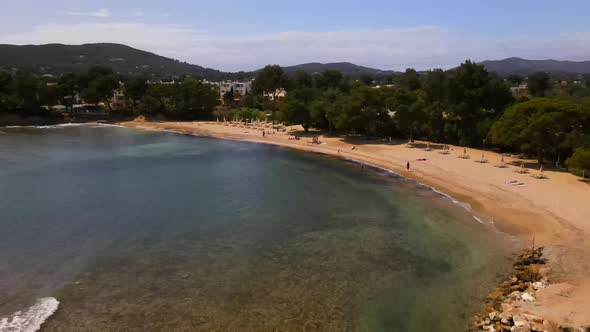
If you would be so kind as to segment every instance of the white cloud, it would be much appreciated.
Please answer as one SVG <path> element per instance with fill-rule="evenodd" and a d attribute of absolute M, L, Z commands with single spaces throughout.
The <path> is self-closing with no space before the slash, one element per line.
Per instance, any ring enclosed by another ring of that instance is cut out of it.
<path fill-rule="evenodd" d="M 118 23 L 53 24 L 38 26 L 27 32 L 8 36 L 0 36 L 0 43 L 29 44 L 54 43 L 78 44 L 96 42 L 111 42 L 120 43 L 204 66 L 231 71 L 256 69 L 268 63 L 290 65 L 308 62 L 328 62 L 347 61 L 376 68 L 401 70 L 410 67 L 425 69 L 436 67 L 448 68 L 453 67 L 468 58 L 478 61 L 516 56 L 539 59 L 546 58 L 585 60 L 590 52 L 590 33 L 583 32 L 550 36 L 521 36 L 500 40 L 493 40 L 474 37 L 470 38 L 451 32 L 444 27 L 427 26 L 399 29 L 348 30 L 321 32 L 283 32 L 262 34 L 228 35 L 202 32 L 185 26 L 122 22 Z"/>
<path fill-rule="evenodd" d="M 65 12 L 66 15 L 75 16 L 85 16 L 101 18 L 107 18 L 111 17 L 110 11 L 107 9 L 103 8 L 96 11 L 88 12 L 83 12 L 71 11 Z"/>

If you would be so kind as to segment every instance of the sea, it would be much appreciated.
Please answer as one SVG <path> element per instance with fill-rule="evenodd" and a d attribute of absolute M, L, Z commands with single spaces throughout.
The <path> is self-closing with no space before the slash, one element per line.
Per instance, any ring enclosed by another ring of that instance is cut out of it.
<path fill-rule="evenodd" d="M 496 231 L 490 218 L 476 214 L 468 205 L 397 174 L 329 156 L 268 145 L 102 125 L 67 125 L 0 128 L 0 331 L 459 331 L 465 330 L 475 312 L 482 308 L 486 296 L 508 272 L 518 243 L 509 236 Z"/>

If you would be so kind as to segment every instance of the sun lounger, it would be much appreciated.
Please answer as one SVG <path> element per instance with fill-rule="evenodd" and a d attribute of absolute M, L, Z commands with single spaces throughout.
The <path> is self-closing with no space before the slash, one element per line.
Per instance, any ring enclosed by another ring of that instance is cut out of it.
<path fill-rule="evenodd" d="M 544 174 L 540 173 L 538 174 L 534 174 L 530 175 L 534 178 L 539 179 L 548 179 Z"/>

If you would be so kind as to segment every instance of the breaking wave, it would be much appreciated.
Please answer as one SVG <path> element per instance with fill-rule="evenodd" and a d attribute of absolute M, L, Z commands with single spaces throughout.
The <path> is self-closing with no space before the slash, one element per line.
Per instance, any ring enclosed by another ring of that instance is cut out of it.
<path fill-rule="evenodd" d="M 55 313 L 59 305 L 59 301 L 51 297 L 46 298 L 37 299 L 37 302 L 26 311 L 18 311 L 7 317 L 0 318 L 0 332 L 33 332 L 39 330 L 41 326 L 46 320 L 48 318 Z"/>

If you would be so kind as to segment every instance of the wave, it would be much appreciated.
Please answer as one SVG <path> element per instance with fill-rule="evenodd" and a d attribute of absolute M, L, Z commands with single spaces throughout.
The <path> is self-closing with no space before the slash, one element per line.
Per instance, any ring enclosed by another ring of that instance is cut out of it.
<path fill-rule="evenodd" d="M 101 127 L 114 127 L 127 128 L 124 126 L 114 124 L 94 123 L 62 123 L 64 124 L 48 125 L 43 125 L 37 126 L 33 125 L 17 126 L 8 126 L 0 127 L 0 128 L 4 128 L 8 129 L 13 128 L 25 128 L 46 129 L 54 129 L 70 127 L 89 126 L 98 128 Z"/>
<path fill-rule="evenodd" d="M 59 306 L 59 301 L 52 297 L 42 298 L 37 300 L 37 302 L 26 311 L 18 311 L 8 317 L 0 318 L 0 332 L 31 332 L 38 331 L 43 323 L 51 316 L 55 313 Z"/>

